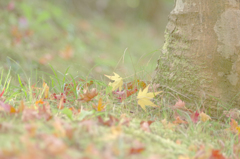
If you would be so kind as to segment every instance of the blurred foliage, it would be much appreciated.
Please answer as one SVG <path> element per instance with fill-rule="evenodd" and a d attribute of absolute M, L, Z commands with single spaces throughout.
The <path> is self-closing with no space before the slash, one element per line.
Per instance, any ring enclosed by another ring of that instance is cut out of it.
<path fill-rule="evenodd" d="M 169 11 L 172 7 L 174 2 L 174 0 L 113 0 L 115 1 L 107 0 L 80 0 L 82 1 L 76 0 L 60 0 L 68 9 L 74 13 L 74 14 L 79 15 L 79 14 L 84 16 L 90 18 L 98 16 L 104 16 L 109 18 L 113 20 L 127 20 L 125 19 L 134 20 L 144 20 L 157 24 L 161 23 L 161 19 L 167 15 Z M 58 0 L 54 0 L 58 2 L 60 1 Z"/>
<path fill-rule="evenodd" d="M 171 1 L 152 0 L 148 2 L 143 0 L 131 0 L 133 1 L 117 0 L 112 1 L 104 0 L 54 0 L 50 1 L 28 0 L 10 0 L 0 1 L 0 16 L 2 23 L 0 26 L 0 71 L 3 67 L 7 72 L 10 68 L 15 75 L 19 75 L 25 79 L 37 79 L 36 69 L 42 78 L 50 77 L 44 74 L 53 74 L 49 64 L 62 73 L 70 67 L 68 72 L 74 76 L 81 75 L 81 76 L 90 75 L 96 78 L 102 78 L 103 74 L 108 74 L 113 71 L 117 71 L 121 74 L 132 74 L 145 69 L 149 74 L 148 79 L 151 78 L 150 72 L 154 70 L 158 53 L 154 54 L 161 46 L 163 42 L 163 35 L 168 15 L 173 6 Z M 125 54 L 126 47 L 128 48 Z"/>

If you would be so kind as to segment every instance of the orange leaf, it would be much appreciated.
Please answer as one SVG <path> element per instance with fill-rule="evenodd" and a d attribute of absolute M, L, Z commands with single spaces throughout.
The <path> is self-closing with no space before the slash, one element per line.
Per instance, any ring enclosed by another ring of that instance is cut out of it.
<path fill-rule="evenodd" d="M 41 99 L 35 102 L 36 105 L 40 104 L 44 104 L 44 101 Z"/>
<path fill-rule="evenodd" d="M 225 159 L 225 158 L 220 152 L 220 150 L 214 150 L 213 148 L 211 156 L 210 155 L 209 159 Z"/>
<path fill-rule="evenodd" d="M 17 112 L 16 109 L 12 106 L 10 106 L 10 114 L 13 114 Z"/>
<path fill-rule="evenodd" d="M 135 89 L 130 91 L 128 89 L 127 92 L 127 97 L 131 96 L 131 95 L 136 93 L 138 90 L 136 87 Z"/>
<path fill-rule="evenodd" d="M 139 154 L 145 150 L 145 148 L 143 147 L 139 147 L 141 148 L 131 148 L 129 151 L 129 155 L 138 154 Z"/>
<path fill-rule="evenodd" d="M 102 98 L 100 98 L 98 102 L 98 103 L 97 107 L 96 105 L 92 105 L 94 106 L 92 107 L 98 111 L 103 111 L 105 107 L 105 105 L 102 105 Z"/>
<path fill-rule="evenodd" d="M 173 121 L 173 124 L 188 124 L 188 122 L 183 120 L 178 116 L 178 118 L 177 116 L 175 121 Z"/>
<path fill-rule="evenodd" d="M 90 92 L 88 91 L 82 95 L 80 95 L 81 97 L 80 101 L 84 102 L 88 102 L 92 100 L 94 97 L 98 95 L 98 92 L 97 94 L 96 89 L 92 89 L 92 91 Z"/>

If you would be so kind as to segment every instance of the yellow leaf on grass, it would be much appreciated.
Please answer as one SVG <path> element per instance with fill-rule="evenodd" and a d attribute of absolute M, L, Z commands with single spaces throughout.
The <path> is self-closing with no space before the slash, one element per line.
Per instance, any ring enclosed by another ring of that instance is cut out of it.
<path fill-rule="evenodd" d="M 200 120 L 204 122 L 205 122 L 211 119 L 212 118 L 208 115 L 202 112 L 201 114 L 200 112 Z"/>
<path fill-rule="evenodd" d="M 103 111 L 105 107 L 105 105 L 102 105 L 102 98 L 100 98 L 98 102 L 98 103 L 97 107 L 96 105 L 92 105 L 94 106 L 92 107 L 98 111 Z"/>
<path fill-rule="evenodd" d="M 138 101 L 138 103 L 146 112 L 146 106 L 145 108 L 146 104 L 148 106 L 156 107 L 157 105 L 156 106 L 153 102 L 149 101 L 158 94 L 162 92 L 155 92 L 147 93 L 148 91 L 149 84 L 143 91 L 140 89 L 137 97 Z"/>
<path fill-rule="evenodd" d="M 111 80 L 115 81 L 111 83 L 110 81 L 109 85 L 112 87 L 112 91 L 116 90 L 118 87 L 120 92 L 122 89 L 123 81 L 122 76 L 121 78 L 118 74 L 114 73 L 114 76 L 110 76 L 104 75 L 107 77 Z"/>
<path fill-rule="evenodd" d="M 43 82 L 44 96 L 45 99 L 47 99 L 49 94 L 49 85 L 48 87 L 47 83 Z"/>

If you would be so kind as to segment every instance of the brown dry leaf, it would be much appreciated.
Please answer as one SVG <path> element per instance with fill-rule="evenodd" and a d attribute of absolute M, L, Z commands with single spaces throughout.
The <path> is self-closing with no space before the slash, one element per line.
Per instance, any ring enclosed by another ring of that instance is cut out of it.
<path fill-rule="evenodd" d="M 171 107 L 174 111 L 176 109 L 185 111 L 191 113 L 193 113 L 193 111 L 189 109 L 188 110 L 185 106 L 185 102 L 180 99 L 179 99 L 174 106 L 171 106 Z"/>
<path fill-rule="evenodd" d="M 164 118 L 161 122 L 163 125 L 165 129 L 175 130 L 175 125 L 169 122 L 165 119 Z"/>
<path fill-rule="evenodd" d="M 145 146 L 140 142 L 136 140 L 136 141 L 131 142 L 133 143 L 131 148 L 129 149 L 129 153 L 128 154 L 130 155 L 139 154 L 146 150 Z"/>
<path fill-rule="evenodd" d="M 173 124 L 178 124 L 176 125 L 181 124 L 188 124 L 188 122 L 181 119 L 180 116 L 177 116 L 175 120 L 174 122 L 173 120 Z"/>
<path fill-rule="evenodd" d="M 129 155 L 138 154 L 143 153 L 141 152 L 145 151 L 145 147 L 140 147 L 138 148 L 131 148 L 129 151 Z"/>
<path fill-rule="evenodd" d="M 150 125 L 155 121 L 142 121 L 140 124 L 140 126 L 142 130 L 147 132 L 151 132 Z"/>
<path fill-rule="evenodd" d="M 105 107 L 105 105 L 102 105 L 102 98 L 100 98 L 98 102 L 98 105 L 97 106 L 93 104 L 93 108 L 97 110 L 98 111 L 103 111 Z"/>
<path fill-rule="evenodd" d="M 92 100 L 92 99 L 99 94 L 97 93 L 96 89 L 92 89 L 90 93 L 87 89 L 86 93 L 85 93 L 82 95 L 80 95 L 81 97 L 80 101 L 84 102 L 88 102 Z"/>
<path fill-rule="evenodd" d="M 74 56 L 74 52 L 72 46 L 71 45 L 67 45 L 64 49 L 65 50 L 61 51 L 60 56 L 64 59 L 69 59 L 73 57 Z"/>
<path fill-rule="evenodd" d="M 200 120 L 204 122 L 205 122 L 211 119 L 212 118 L 208 115 L 202 112 L 200 114 Z"/>
<path fill-rule="evenodd" d="M 109 120 L 108 120 L 104 122 L 101 116 L 98 116 L 98 122 L 103 125 L 111 127 L 112 126 L 114 126 L 118 121 L 119 123 L 119 119 L 118 119 L 115 117 L 111 115 L 109 115 Z"/>

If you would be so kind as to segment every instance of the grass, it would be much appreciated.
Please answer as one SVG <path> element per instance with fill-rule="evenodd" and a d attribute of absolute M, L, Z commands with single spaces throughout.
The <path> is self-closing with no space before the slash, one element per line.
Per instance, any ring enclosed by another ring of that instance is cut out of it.
<path fill-rule="evenodd" d="M 44 98 L 46 90 L 48 86 L 42 86 L 42 82 L 37 83 L 33 88 L 30 81 L 24 86 L 19 79 L 19 88 L 10 84 L 10 71 L 7 77 L 1 79 L 0 90 L 6 89 L 0 100 L 11 105 L 15 111 L 5 109 L 2 103 L 0 111 L 1 116 L 0 121 L 1 125 L 0 130 L 1 132 L 0 157 L 17 157 L 36 156 L 41 153 L 40 158 L 64 158 L 68 157 L 73 158 L 105 158 L 109 156 L 112 158 L 179 158 L 183 156 L 191 158 L 210 157 L 214 150 L 219 150 L 222 155 L 234 157 L 234 155 L 240 155 L 232 149 L 238 147 L 238 135 L 229 130 L 234 128 L 229 125 L 230 120 L 226 119 L 225 121 L 211 120 L 204 122 L 199 119 L 197 123 L 193 123 L 189 115 L 181 115 L 189 124 L 173 124 L 175 119 L 172 114 L 174 111 L 162 101 L 157 108 L 153 108 L 147 107 L 146 113 L 137 105 L 136 94 L 134 94 L 120 103 L 112 94 L 105 94 L 108 88 L 107 81 L 101 81 L 93 79 L 93 83 L 88 89 L 94 88 L 98 91 L 98 95 L 88 102 L 82 102 L 78 100 L 86 87 L 86 82 L 78 82 L 77 78 L 73 78 L 69 75 L 60 78 L 57 72 L 49 85 L 49 96 Z M 54 93 L 58 94 L 65 93 L 67 101 L 64 105 L 64 109 L 59 109 L 60 100 L 53 98 Z M 97 111 L 91 106 L 97 103 L 99 98 L 103 98 L 103 104 L 106 105 L 105 111 Z M 73 94 L 65 92 L 64 88 L 68 87 Z M 22 103 L 25 107 L 23 111 L 15 112 L 20 109 Z M 36 104 L 41 98 L 45 104 Z M 151 125 L 145 124 L 149 121 L 154 121 Z M 45 106 L 50 108 L 45 110 L 40 109 Z M 178 110 L 179 115 L 186 112 Z M 70 87 L 66 84 L 76 83 Z M 113 121 L 109 115 L 114 115 Z M 159 99 L 155 99 L 154 102 L 158 103 Z M 72 106 L 75 110 L 69 110 Z M 140 122 L 146 122 L 144 125 Z M 127 78 L 130 80 L 135 78 Z"/>
<path fill-rule="evenodd" d="M 6 22 L 1 27 L 0 39 L 4 42 L 0 44 L 1 51 L 0 58 L 0 92 L 4 92 L 0 99 L 0 158 L 105 158 L 180 158 L 219 158 L 224 156 L 230 158 L 238 158 L 240 148 L 238 135 L 239 131 L 239 125 L 229 118 L 225 117 L 210 120 L 205 122 L 198 117 L 195 123 L 191 114 L 181 109 L 174 109 L 164 97 L 169 95 L 164 92 L 152 100 L 158 107 L 147 107 L 146 113 L 137 103 L 137 92 L 121 102 L 115 97 L 104 74 L 112 75 L 112 71 L 120 74 L 124 81 L 124 85 L 138 80 L 143 81 L 146 85 L 150 83 L 151 73 L 155 66 L 157 55 L 160 40 L 154 35 L 155 29 L 141 23 L 137 25 L 120 21 L 113 22 L 99 17 L 92 19 L 87 19 L 74 17 L 65 12 L 62 8 L 51 3 L 36 1 L 25 0 L 16 2 L 16 8 L 12 11 L 6 10 L 0 11 L 0 17 Z M 18 26 L 19 15 L 29 20 L 28 29 L 34 33 L 30 37 L 24 36 L 20 38 L 20 42 L 16 42 L 18 34 L 26 30 L 11 32 L 14 26 Z M 91 90 L 96 89 L 99 94 L 87 102 L 80 100 L 86 89 Z M 93 106 L 98 104 L 100 97 L 106 110 L 96 111 Z M 176 123 L 175 112 L 188 124 Z M 72 49 L 74 53 L 72 57 L 71 53 Z M 48 58 L 49 54 L 54 57 Z"/>

